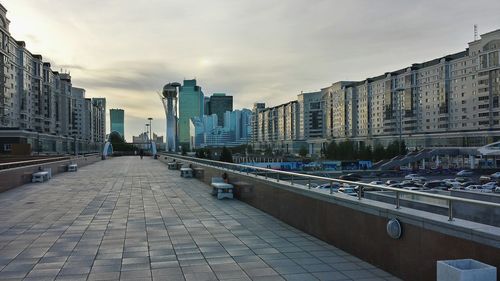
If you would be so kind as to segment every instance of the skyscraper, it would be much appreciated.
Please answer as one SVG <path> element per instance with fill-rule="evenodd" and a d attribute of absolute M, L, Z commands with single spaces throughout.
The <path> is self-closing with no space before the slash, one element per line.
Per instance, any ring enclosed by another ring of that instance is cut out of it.
<path fill-rule="evenodd" d="M 180 88 L 179 93 L 179 119 L 178 123 L 179 135 L 179 141 L 181 145 L 189 145 L 190 139 L 190 127 L 189 122 L 192 117 L 198 117 L 203 116 L 204 112 L 204 96 L 200 86 L 196 85 L 196 78 L 191 80 L 184 80 L 183 84 Z"/>
<path fill-rule="evenodd" d="M 209 114 L 216 114 L 218 117 L 218 125 L 220 126 L 224 126 L 224 115 L 226 111 L 232 111 L 233 109 L 233 97 L 231 96 L 226 96 L 226 94 L 222 93 L 215 93 L 210 97 L 210 101 L 208 105 L 209 109 Z"/>
<path fill-rule="evenodd" d="M 110 109 L 110 133 L 114 131 L 119 132 L 121 136 L 124 140 L 125 139 L 124 132 L 124 110 L 122 109 Z"/>

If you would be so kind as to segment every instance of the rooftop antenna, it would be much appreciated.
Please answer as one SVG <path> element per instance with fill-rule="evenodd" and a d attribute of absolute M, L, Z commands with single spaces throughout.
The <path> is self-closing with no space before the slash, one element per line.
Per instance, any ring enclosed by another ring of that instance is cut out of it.
<path fill-rule="evenodd" d="M 478 28 L 477 24 L 474 24 L 474 41 L 477 41 L 478 39 Z"/>

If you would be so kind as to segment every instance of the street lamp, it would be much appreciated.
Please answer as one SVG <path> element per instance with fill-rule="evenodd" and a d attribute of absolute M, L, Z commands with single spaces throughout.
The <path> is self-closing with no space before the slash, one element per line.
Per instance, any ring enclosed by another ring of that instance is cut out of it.
<path fill-rule="evenodd" d="M 153 118 L 149 117 L 148 119 L 149 121 L 150 137 L 150 149 L 152 149 L 152 141 L 153 137 L 152 132 L 152 122 Z"/>
<path fill-rule="evenodd" d="M 145 124 L 146 128 L 145 134 L 146 136 L 146 140 L 150 139 L 149 138 L 149 128 L 150 124 Z"/>
<path fill-rule="evenodd" d="M 402 127 L 403 123 L 402 118 L 402 109 L 403 111 L 402 102 L 402 96 L 404 93 L 405 89 L 401 88 L 398 88 L 395 90 L 398 95 L 397 96 L 398 105 L 399 119 L 399 141 L 398 145 L 399 147 L 399 155 L 401 155 L 402 151 L 401 152 L 402 136 Z"/>

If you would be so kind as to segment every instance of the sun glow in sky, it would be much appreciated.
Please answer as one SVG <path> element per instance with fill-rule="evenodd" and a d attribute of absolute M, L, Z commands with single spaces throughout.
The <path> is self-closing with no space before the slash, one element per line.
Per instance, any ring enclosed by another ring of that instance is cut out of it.
<path fill-rule="evenodd" d="M 125 135 L 128 140 L 142 131 L 148 117 L 153 117 L 153 130 L 163 136 L 165 128 L 163 107 L 156 93 L 167 83 L 196 77 L 206 96 L 215 92 L 224 92 L 234 96 L 235 108 L 251 107 L 254 102 L 262 101 L 271 106 L 293 100 L 300 91 L 315 91 L 339 80 L 360 80 L 465 49 L 473 37 L 473 25 L 478 23 L 480 34 L 500 28 L 500 1 L 489 0 L 465 1 L 409 1 L 383 0 L 379 1 L 359 0 L 354 1 L 302 0 L 219 0 L 207 1 L 185 0 L 153 0 L 143 1 L 121 0 L 2 0 L 11 21 L 10 30 L 15 39 L 25 41 L 29 50 L 35 54 L 42 54 L 45 60 L 51 62 L 55 70 L 71 71 L 74 86 L 85 88 L 88 97 L 106 97 L 108 108 L 121 108 L 125 110 Z"/>

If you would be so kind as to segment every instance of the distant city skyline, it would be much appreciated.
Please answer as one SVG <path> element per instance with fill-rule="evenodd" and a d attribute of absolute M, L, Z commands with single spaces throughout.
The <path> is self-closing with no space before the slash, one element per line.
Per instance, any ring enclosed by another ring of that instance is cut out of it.
<path fill-rule="evenodd" d="M 196 1 L 151 1 L 149 5 L 133 1 L 66 1 L 55 10 L 50 0 L 5 0 L 1 2 L 8 11 L 11 33 L 16 39 L 25 41 L 28 49 L 35 53 L 42 53 L 45 59 L 55 64 L 53 69 L 70 71 L 75 84 L 85 89 L 88 97 L 106 96 L 109 107 L 127 110 L 125 135 L 129 138 L 140 133 L 148 117 L 153 117 L 153 131 L 165 136 L 165 117 L 162 104 L 156 94 L 168 82 L 196 78 L 207 96 L 219 91 L 234 96 L 234 108 L 251 108 L 253 102 L 262 101 L 269 105 L 276 105 L 293 99 L 302 91 L 315 91 L 341 80 L 359 80 L 464 49 L 473 38 L 473 24 L 479 24 L 479 34 L 498 29 L 500 25 L 496 11 L 500 10 L 500 2 L 496 1 L 420 1 L 416 3 L 388 1 L 262 1 L 218 1 L 207 3 Z"/>

